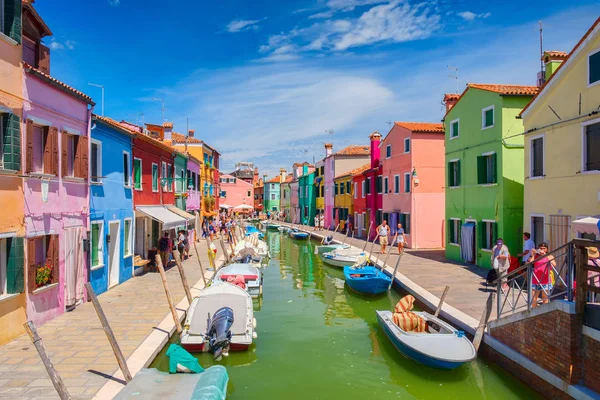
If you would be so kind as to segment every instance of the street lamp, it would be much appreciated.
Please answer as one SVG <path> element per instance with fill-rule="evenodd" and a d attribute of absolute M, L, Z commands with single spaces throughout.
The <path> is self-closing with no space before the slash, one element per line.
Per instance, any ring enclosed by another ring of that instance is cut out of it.
<path fill-rule="evenodd" d="M 104 116 L 104 86 L 99 84 L 89 83 L 88 84 L 88 85 L 101 88 L 102 93 L 101 96 L 101 115 Z"/>

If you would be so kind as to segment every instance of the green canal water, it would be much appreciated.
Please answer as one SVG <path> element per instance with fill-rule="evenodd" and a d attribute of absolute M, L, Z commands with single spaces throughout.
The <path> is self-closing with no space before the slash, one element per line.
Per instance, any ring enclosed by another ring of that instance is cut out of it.
<path fill-rule="evenodd" d="M 402 294 L 395 292 L 375 298 L 359 296 L 345 287 L 341 269 L 324 265 L 314 253 L 315 243 L 294 240 L 277 232 L 268 232 L 266 237 L 272 256 L 270 264 L 264 271 L 264 292 L 262 300 L 255 300 L 255 314 L 258 337 L 248 352 L 232 353 L 219 363 L 227 367 L 230 377 L 227 399 L 242 399 L 435 399 L 534 399 L 540 396 L 496 365 L 482 358 L 452 371 L 443 371 L 422 366 L 398 353 L 377 324 L 375 310 L 393 308 Z M 164 348 L 151 366 L 168 372 L 168 359 Z M 214 364 L 210 354 L 197 354 L 200 363 L 204 368 Z M 178 343 L 178 337 L 174 336 L 172 343 Z"/>

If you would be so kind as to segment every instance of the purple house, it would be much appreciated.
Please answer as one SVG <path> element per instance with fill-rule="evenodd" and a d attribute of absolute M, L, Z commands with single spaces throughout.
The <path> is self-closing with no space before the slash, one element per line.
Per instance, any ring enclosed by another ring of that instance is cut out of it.
<path fill-rule="evenodd" d="M 41 39 L 52 34 L 31 4 L 26 2 L 23 7 L 23 55 L 24 61 L 22 137 L 23 148 L 22 161 L 24 175 L 25 237 L 25 274 L 27 278 L 27 317 L 38 325 L 52 319 L 80 303 L 84 300 L 84 284 L 88 279 L 88 256 L 85 244 L 88 236 L 89 216 L 89 159 L 94 157 L 90 152 L 90 126 L 91 108 L 95 105 L 91 98 L 49 75 L 50 71 L 49 49 L 45 48 L 43 54 L 35 49 L 42 48 Z"/>

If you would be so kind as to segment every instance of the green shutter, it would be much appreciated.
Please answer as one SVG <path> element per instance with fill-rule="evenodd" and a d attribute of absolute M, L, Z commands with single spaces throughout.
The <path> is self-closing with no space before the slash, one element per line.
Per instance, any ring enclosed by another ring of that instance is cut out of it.
<path fill-rule="evenodd" d="M 22 0 L 4 0 L 4 7 L 5 11 L 4 16 L 4 20 L 5 24 L 3 33 L 8 36 L 15 40 L 19 44 L 21 43 L 22 23 Z"/>
<path fill-rule="evenodd" d="M 492 178 L 490 183 L 497 183 L 497 155 L 498 154 L 494 153 L 490 156 L 491 158 L 491 178 Z"/>
<path fill-rule="evenodd" d="M 477 159 L 477 183 L 480 184 L 486 183 L 486 161 L 485 156 L 478 156 Z"/>
<path fill-rule="evenodd" d="M 152 165 L 152 189 L 153 191 L 157 191 L 158 189 L 158 165 Z"/>
<path fill-rule="evenodd" d="M 142 188 L 141 179 L 141 161 L 142 160 L 134 159 L 134 186 L 137 190 Z"/>
<path fill-rule="evenodd" d="M 99 224 L 92 224 L 91 235 L 91 242 L 92 240 L 91 247 L 92 251 L 91 252 L 92 262 L 92 266 L 96 266 L 100 264 L 99 261 Z"/>
<path fill-rule="evenodd" d="M 488 127 L 493 125 L 494 123 L 494 114 L 493 116 L 494 109 L 490 109 L 485 111 L 485 127 Z"/>
<path fill-rule="evenodd" d="M 589 70 L 589 82 L 587 83 L 591 84 L 596 82 L 600 80 L 600 52 L 596 52 L 596 53 L 590 56 L 588 60 L 589 64 L 588 66 Z"/>
<path fill-rule="evenodd" d="M 449 162 L 447 165 L 447 172 L 448 182 L 447 186 L 449 187 L 453 187 L 454 186 L 453 181 L 453 173 L 452 162 Z"/>
<path fill-rule="evenodd" d="M 456 180 L 455 184 L 456 186 L 460 186 L 461 184 L 460 165 L 460 160 L 457 160 L 456 163 Z"/>
<path fill-rule="evenodd" d="M 22 238 L 13 237 L 7 239 L 7 293 L 10 294 L 17 294 L 24 291 L 24 239 Z"/>
<path fill-rule="evenodd" d="M 4 132 L 0 132 L 3 136 L 3 150 L 4 169 L 16 171 L 21 171 L 21 148 L 20 125 L 20 116 L 13 114 L 5 114 L 2 116 L 3 122 Z"/>

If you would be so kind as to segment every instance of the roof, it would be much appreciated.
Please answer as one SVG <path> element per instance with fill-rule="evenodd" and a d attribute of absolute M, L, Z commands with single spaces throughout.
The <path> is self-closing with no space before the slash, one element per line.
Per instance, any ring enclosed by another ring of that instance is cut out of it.
<path fill-rule="evenodd" d="M 367 163 L 360 167 L 354 169 L 350 171 L 349 172 L 350 175 L 355 176 L 361 174 L 367 170 L 370 169 L 370 163 Z"/>
<path fill-rule="evenodd" d="M 544 91 L 551 83 L 555 81 L 555 77 L 565 68 L 565 65 L 569 63 L 570 59 L 574 57 L 582 47 L 582 45 L 591 34 L 593 33 L 600 23 L 600 17 L 598 17 L 594 23 L 582 37 L 567 56 L 564 61 L 560 64 L 556 70 L 543 85 L 535 96 L 531 100 L 523 109 L 518 116 L 520 118 Z"/>
<path fill-rule="evenodd" d="M 395 125 L 411 130 L 412 132 L 423 133 L 445 133 L 443 124 L 439 123 L 433 123 L 411 122 L 395 122 Z"/>
<path fill-rule="evenodd" d="M 291 174 L 287 176 L 285 182 L 285 183 L 289 183 L 293 181 L 293 174 L 292 176 Z"/>
<path fill-rule="evenodd" d="M 92 98 L 59 80 L 24 62 L 23 65 L 25 71 L 35 76 L 73 96 L 93 106 L 96 105 Z"/>
<path fill-rule="evenodd" d="M 370 155 L 370 146 L 366 145 L 350 145 L 335 153 L 335 155 Z"/>
<path fill-rule="evenodd" d="M 277 176 L 268 181 L 270 183 L 280 183 L 280 176 Z"/>
<path fill-rule="evenodd" d="M 110 118 L 93 114 L 92 115 L 92 120 L 95 120 L 100 121 L 108 125 L 117 130 L 130 136 L 131 137 L 135 137 L 136 133 L 138 133 L 130 129 L 127 127 L 122 125 L 116 121 Z"/>
<path fill-rule="evenodd" d="M 545 51 L 543 54 L 542 59 L 545 59 L 547 56 L 549 59 L 558 60 L 563 60 L 567 58 L 568 54 L 568 53 L 561 51 L 552 50 L 550 51 Z"/>
<path fill-rule="evenodd" d="M 42 28 L 41 35 L 42 38 L 49 36 L 52 36 L 53 34 L 50 29 L 45 22 L 41 17 L 37 11 L 33 6 L 33 1 L 27 1 L 27 0 L 22 3 L 23 7 L 27 7 L 27 8 L 32 14 L 32 15 L 36 21 L 40 26 Z"/>
<path fill-rule="evenodd" d="M 493 84 L 484 84 L 468 83 L 467 86 L 473 88 L 484 90 L 497 93 L 502 95 L 525 96 L 530 95 L 532 96 L 538 93 L 539 87 L 535 86 L 515 85 Z"/>
<path fill-rule="evenodd" d="M 184 144 L 186 143 L 186 136 L 182 134 L 176 132 L 172 132 L 171 134 L 173 143 L 174 142 Z M 203 141 L 197 138 L 188 136 L 187 139 L 187 143 L 203 143 Z"/>
<path fill-rule="evenodd" d="M 444 95 L 444 99 L 443 100 L 444 102 L 451 101 L 457 101 L 460 97 L 461 96 L 460 94 L 448 93 Z"/>

